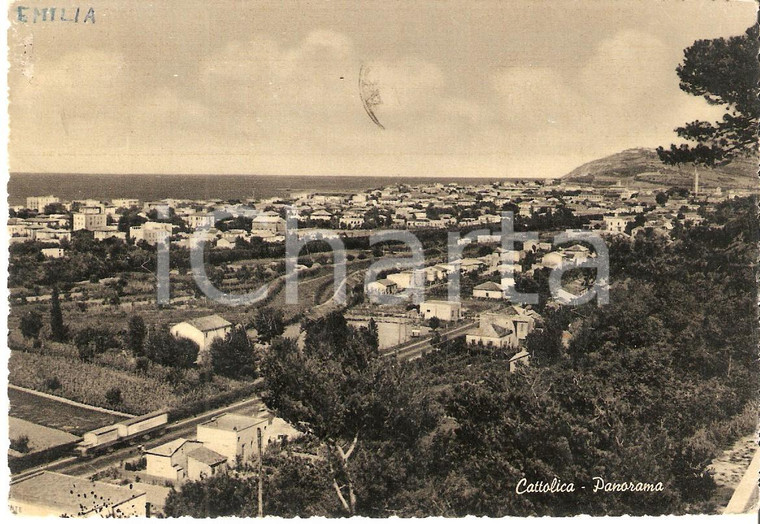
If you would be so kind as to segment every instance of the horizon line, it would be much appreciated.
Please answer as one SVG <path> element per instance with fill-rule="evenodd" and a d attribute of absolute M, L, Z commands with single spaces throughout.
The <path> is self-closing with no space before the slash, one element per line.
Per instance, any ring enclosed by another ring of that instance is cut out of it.
<path fill-rule="evenodd" d="M 400 174 L 380 175 L 334 174 L 276 174 L 254 173 L 158 173 L 138 172 L 126 173 L 104 172 L 55 172 L 9 171 L 9 176 L 20 175 L 73 175 L 94 176 L 98 175 L 105 176 L 252 176 L 275 177 L 315 177 L 320 178 L 337 177 L 346 178 L 351 177 L 374 178 L 416 178 L 443 179 L 481 179 L 485 180 L 504 179 L 520 179 L 524 180 L 537 179 L 553 179 L 562 178 L 568 174 L 557 177 L 553 176 L 545 176 L 535 175 L 529 176 L 511 175 L 502 175 L 498 176 L 486 175 L 482 176 L 476 175 L 431 175 L 427 174 L 413 175 Z"/>

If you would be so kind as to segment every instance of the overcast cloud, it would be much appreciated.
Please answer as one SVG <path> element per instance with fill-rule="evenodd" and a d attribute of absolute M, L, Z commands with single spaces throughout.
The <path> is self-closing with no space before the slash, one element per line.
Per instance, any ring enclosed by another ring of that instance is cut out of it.
<path fill-rule="evenodd" d="M 754 22 L 754 2 L 671 1 L 613 2 L 308 2 L 176 1 L 154 6 L 136 1 L 94 2 L 96 24 L 18 24 L 11 6 L 11 135 L 11 171 L 46 172 L 255 173 L 272 174 L 480 176 L 558 176 L 591 159 L 631 147 L 652 147 L 675 140 L 673 128 L 689 120 L 719 116 L 719 110 L 679 91 L 675 69 L 684 48 L 696 39 L 739 34 Z M 375 111 L 386 130 L 379 129 L 365 114 L 359 94 L 358 76 L 361 65 L 367 66 L 384 102 Z"/>

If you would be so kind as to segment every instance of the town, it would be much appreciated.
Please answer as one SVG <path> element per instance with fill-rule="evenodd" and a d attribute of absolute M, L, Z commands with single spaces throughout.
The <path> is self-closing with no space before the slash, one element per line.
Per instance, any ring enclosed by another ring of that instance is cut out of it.
<path fill-rule="evenodd" d="M 421 359 L 456 341 L 476 350 L 498 352 L 512 374 L 535 358 L 526 339 L 547 329 L 545 314 L 559 308 L 542 288 L 549 272 L 565 263 L 593 260 L 598 254 L 581 242 L 555 247 L 550 237 L 562 231 L 592 231 L 606 239 L 628 242 L 640 235 L 670 243 L 673 230 L 699 225 L 723 203 L 753 194 L 750 189 L 700 188 L 696 176 L 692 188 L 606 186 L 601 188 L 565 180 L 510 180 L 470 185 L 446 183 L 412 186 L 404 183 L 350 194 L 302 192 L 259 200 L 252 197 L 237 201 L 117 198 L 64 201 L 52 195 L 26 197 L 26 204 L 12 206 L 8 227 L 11 243 L 10 425 L 11 509 L 20 514 L 109 515 L 163 515 L 171 489 L 230 471 L 246 477 L 263 453 L 285 453 L 290 447 L 309 460 L 319 460 L 306 436 L 261 402 L 260 356 L 279 337 L 290 337 L 302 349 L 320 318 L 338 318 L 352 331 L 374 334 L 379 356 L 389 362 Z M 205 231 L 207 271 L 214 285 L 231 293 L 244 293 L 265 283 L 270 290 L 262 302 L 241 307 L 217 304 L 205 297 L 189 274 L 188 255 L 199 227 Z M 369 246 L 372 232 L 395 229 L 410 230 L 421 241 L 427 257 L 419 281 L 411 269 L 386 270 L 365 287 L 364 276 L 374 259 L 405 261 L 406 248 L 398 243 Z M 298 253 L 299 300 L 295 305 L 284 300 L 286 213 L 295 213 L 299 236 L 320 233 Z M 329 238 L 340 238 L 346 247 L 348 300 L 336 301 Z M 514 212 L 516 231 L 537 230 L 538 240 L 518 242 L 506 261 L 498 230 L 504 211 Z M 169 241 L 171 294 L 165 305 L 156 300 L 156 250 Z M 580 268 L 563 277 L 564 295 L 573 296 L 594 284 L 595 272 Z M 476 242 L 463 241 L 463 258 L 448 261 L 445 243 L 450 232 L 477 232 Z M 539 292 L 540 302 L 536 306 L 510 303 L 509 287 Z M 242 204 L 258 211 L 253 218 L 235 216 L 216 221 L 213 212 Z M 448 285 L 454 275 L 461 285 L 461 300 L 449 301 Z M 422 286 L 426 299 L 414 305 L 410 292 Z M 572 334 L 565 329 L 561 340 L 566 347 Z M 505 262 L 514 276 L 503 278 Z"/>

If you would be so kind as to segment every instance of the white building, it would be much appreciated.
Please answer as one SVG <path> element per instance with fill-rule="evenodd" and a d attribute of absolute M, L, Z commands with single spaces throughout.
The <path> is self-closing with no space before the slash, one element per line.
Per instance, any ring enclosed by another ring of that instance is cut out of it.
<path fill-rule="evenodd" d="M 530 355 L 527 350 L 522 350 L 510 358 L 509 363 L 509 371 L 514 372 L 521 366 L 530 366 Z"/>
<path fill-rule="evenodd" d="M 466 333 L 466 344 L 479 344 L 487 347 L 502 348 L 512 348 L 517 347 L 519 341 L 513 325 L 508 319 L 502 319 L 482 317 L 478 327 Z"/>
<path fill-rule="evenodd" d="M 473 298 L 498 299 L 504 299 L 504 290 L 500 285 L 491 281 L 489 281 L 482 284 L 475 286 L 472 294 Z"/>
<path fill-rule="evenodd" d="M 286 221 L 278 215 L 268 214 L 255 216 L 252 222 L 252 230 L 258 230 L 269 231 L 275 233 L 284 233 L 286 229 Z"/>
<path fill-rule="evenodd" d="M 202 228 L 210 228 L 215 226 L 215 219 L 213 214 L 194 213 L 183 218 L 187 224 L 189 228 L 193 229 Z"/>
<path fill-rule="evenodd" d="M 117 208 L 123 208 L 128 209 L 134 207 L 139 207 L 140 203 L 139 199 L 131 198 L 123 198 L 119 199 L 115 199 L 111 200 L 111 204 Z"/>
<path fill-rule="evenodd" d="M 111 238 L 115 238 L 123 240 L 126 240 L 126 233 L 118 230 L 118 226 L 104 226 L 104 227 L 93 229 L 94 240 L 105 240 Z"/>
<path fill-rule="evenodd" d="M 49 194 L 48 196 L 41 196 L 27 197 L 26 202 L 26 208 L 29 209 L 36 210 L 41 213 L 42 213 L 47 205 L 60 202 L 58 198 Z"/>
<path fill-rule="evenodd" d="M 43 248 L 41 251 L 43 255 L 47 258 L 62 258 L 65 253 L 64 249 L 60 248 Z"/>
<path fill-rule="evenodd" d="M 147 222 L 139 226 L 134 226 L 130 228 L 130 237 L 137 241 L 144 241 L 150 245 L 155 245 L 159 242 L 164 240 L 172 234 L 172 224 L 159 222 Z"/>
<path fill-rule="evenodd" d="M 105 227 L 107 224 L 107 218 L 106 214 L 85 212 L 73 213 L 73 231 L 84 230 L 92 231 L 96 229 Z"/>
<path fill-rule="evenodd" d="M 421 271 L 417 273 L 416 280 L 415 277 L 415 272 L 411 270 L 395 273 L 387 274 L 386 279 L 394 282 L 397 286 L 398 290 L 404 290 L 409 288 L 422 287 L 425 281 L 425 276 Z"/>
<path fill-rule="evenodd" d="M 217 315 L 210 315 L 179 323 L 170 328 L 170 333 L 176 338 L 185 338 L 194 342 L 199 346 L 200 352 L 208 351 L 214 340 L 219 339 L 223 339 L 232 331 L 232 324 L 223 318 Z"/>
<path fill-rule="evenodd" d="M 633 222 L 633 217 L 619 216 L 604 216 L 603 219 L 604 227 L 604 231 L 612 233 L 625 233 L 625 230 L 628 223 Z"/>
<path fill-rule="evenodd" d="M 209 449 L 225 457 L 229 464 L 234 466 L 239 461 L 246 462 L 257 453 L 257 435 L 256 428 L 260 427 L 262 431 L 266 428 L 265 420 L 228 413 L 226 413 L 197 426 L 197 440 Z"/>
<path fill-rule="evenodd" d="M 461 305 L 459 302 L 446 301 L 440 300 L 431 300 L 420 303 L 420 313 L 424 319 L 428 320 L 434 317 L 444 321 L 457 321 L 462 318 Z"/>
<path fill-rule="evenodd" d="M 195 440 L 190 440 L 183 438 L 179 438 L 167 443 L 145 451 L 146 467 L 145 471 L 147 475 L 164 479 L 179 483 L 189 480 L 197 480 L 190 477 L 188 470 L 188 454 L 193 451 L 203 446 L 203 444 Z"/>

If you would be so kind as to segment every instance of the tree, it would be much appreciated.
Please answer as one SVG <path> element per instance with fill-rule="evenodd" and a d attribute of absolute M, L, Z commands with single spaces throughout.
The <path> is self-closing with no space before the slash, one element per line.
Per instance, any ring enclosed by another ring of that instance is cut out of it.
<path fill-rule="evenodd" d="M 116 406 L 122 403 L 122 393 L 119 387 L 113 387 L 108 390 L 105 394 L 106 402 L 112 406 Z"/>
<path fill-rule="evenodd" d="M 357 330 L 349 326 L 341 313 L 334 311 L 323 318 L 304 321 L 306 336 L 303 352 L 292 339 L 277 339 L 265 354 L 262 363 L 262 372 L 266 381 L 265 403 L 297 428 L 316 437 L 325 444 L 332 486 L 344 510 L 349 514 L 354 514 L 356 509 L 356 492 L 348 461 L 355 451 L 362 431 L 369 431 L 378 423 L 377 419 L 368 420 L 371 385 L 373 374 L 373 363 L 377 356 L 377 340 L 370 340 L 372 336 L 367 328 Z"/>
<path fill-rule="evenodd" d="M 253 347 L 244 329 L 236 327 L 223 339 L 217 339 L 213 341 L 210 348 L 211 364 L 214 373 L 235 379 L 256 377 L 256 361 Z"/>
<path fill-rule="evenodd" d="M 661 206 L 664 206 L 667 202 L 669 198 L 668 199 L 668 194 L 664 192 L 658 192 L 655 198 L 657 204 Z"/>
<path fill-rule="evenodd" d="M 135 356 L 140 356 L 144 354 L 144 344 L 147 333 L 145 322 L 140 315 L 134 315 L 129 319 L 127 337 L 127 344 L 129 348 Z"/>
<path fill-rule="evenodd" d="M 57 287 L 53 287 L 51 299 L 50 319 L 51 337 L 54 342 L 65 342 L 68 338 L 68 328 L 64 323 L 60 305 L 60 301 Z"/>
<path fill-rule="evenodd" d="M 760 79 L 760 65 L 757 59 L 758 25 L 754 25 L 741 36 L 698 40 L 684 51 L 684 60 L 676 69 L 682 90 L 690 94 L 703 97 L 709 104 L 724 106 L 725 113 L 719 122 L 694 121 L 676 129 L 678 136 L 696 145 L 682 144 L 678 146 L 671 144 L 669 150 L 659 146 L 657 153 L 664 163 L 673 165 L 686 163 L 709 166 L 726 163 L 737 156 L 757 155 L 758 147 L 757 129 L 760 124 L 760 102 L 757 97 L 757 86 Z"/>
<path fill-rule="evenodd" d="M 203 480 L 187 482 L 182 486 L 181 491 L 172 490 L 167 497 L 164 508 L 166 516 L 171 517 L 189 516 L 195 518 L 212 518 L 226 516 L 249 517 L 255 515 L 252 504 L 255 499 L 256 478 L 240 478 L 229 473 L 219 474 Z"/>
<path fill-rule="evenodd" d="M 24 434 L 10 440 L 10 449 L 24 454 L 28 453 L 31 449 L 29 444 L 30 440 L 28 436 Z"/>
<path fill-rule="evenodd" d="M 189 368 L 193 366 L 198 359 L 199 349 L 198 345 L 191 340 L 183 338 L 175 339 L 170 333 L 168 327 L 164 325 L 156 328 L 149 333 L 146 339 L 145 346 L 145 355 L 151 360 L 156 363 L 164 366 L 180 368 Z"/>
<path fill-rule="evenodd" d="M 43 326 L 42 316 L 37 311 L 29 311 L 21 317 L 20 324 L 20 329 L 23 337 L 25 338 L 38 339 L 40 331 Z"/>
<path fill-rule="evenodd" d="M 75 334 L 74 341 L 78 349 L 80 360 L 87 362 L 92 361 L 96 355 L 102 354 L 111 348 L 116 346 L 116 342 L 115 338 L 111 332 L 104 328 L 100 328 L 86 327 Z"/>
<path fill-rule="evenodd" d="M 438 317 L 434 316 L 429 319 L 428 324 L 431 329 L 435 331 L 439 329 L 441 325 L 441 321 Z"/>
<path fill-rule="evenodd" d="M 271 308 L 266 307 L 258 310 L 253 319 L 253 326 L 256 330 L 261 341 L 266 343 L 270 341 L 274 338 L 283 334 L 285 328 L 283 315 L 281 311 Z"/>

